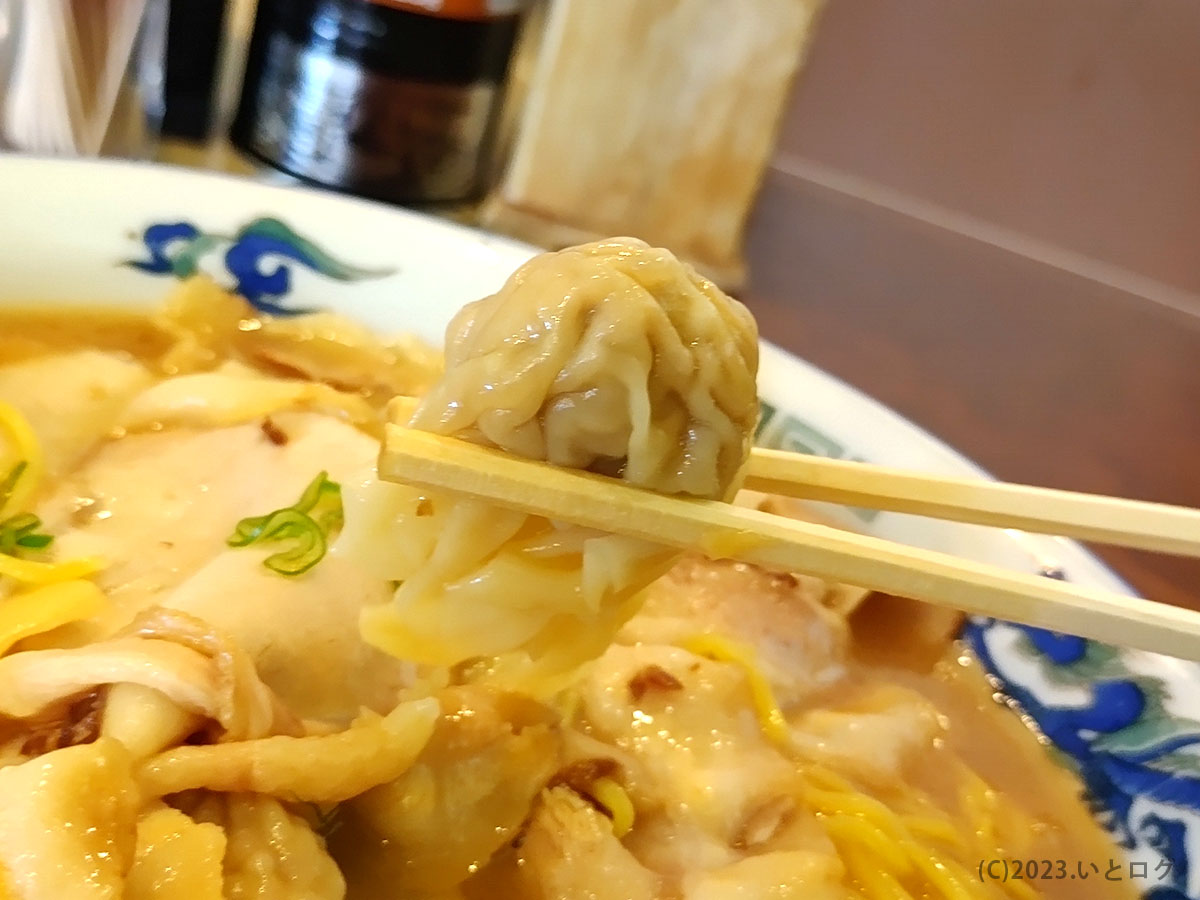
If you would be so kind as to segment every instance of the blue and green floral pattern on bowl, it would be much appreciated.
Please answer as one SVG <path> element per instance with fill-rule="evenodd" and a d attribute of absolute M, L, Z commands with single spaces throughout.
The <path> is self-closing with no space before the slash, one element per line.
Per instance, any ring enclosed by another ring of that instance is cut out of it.
<path fill-rule="evenodd" d="M 187 221 L 153 223 L 144 228 L 141 237 L 147 254 L 145 258 L 129 260 L 126 265 L 149 274 L 186 278 L 196 274 L 206 256 L 221 254 L 229 280 L 224 286 L 244 297 L 259 311 L 278 316 L 296 315 L 313 310 L 280 304 L 291 288 L 290 264 L 298 264 L 324 277 L 343 282 L 385 277 L 394 271 L 390 268 L 371 269 L 352 265 L 340 260 L 317 243 L 304 237 L 279 219 L 264 217 L 253 220 L 230 235 L 204 231 Z"/>

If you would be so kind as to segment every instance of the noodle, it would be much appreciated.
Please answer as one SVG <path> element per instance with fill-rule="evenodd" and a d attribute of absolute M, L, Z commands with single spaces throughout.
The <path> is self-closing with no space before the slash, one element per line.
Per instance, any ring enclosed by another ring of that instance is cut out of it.
<path fill-rule="evenodd" d="M 85 577 L 94 574 L 107 566 L 107 562 L 101 558 L 90 557 L 71 560 L 60 563 L 52 563 L 21 559 L 0 553 L 0 576 L 6 576 L 18 581 L 34 585 L 48 585 Z"/>
<path fill-rule="evenodd" d="M 857 815 L 837 812 L 824 814 L 819 821 L 837 846 L 859 845 L 879 864 L 890 867 L 894 876 L 908 875 L 912 868 L 911 862 L 898 845 L 893 836 L 886 833 L 877 824 Z"/>
<path fill-rule="evenodd" d="M 890 900 L 910 896 L 909 889 L 916 889 L 921 896 L 931 891 L 947 900 L 971 900 L 979 894 L 961 860 L 970 852 L 950 819 L 932 817 L 932 804 L 918 792 L 907 790 L 907 797 L 930 812 L 917 816 L 900 814 L 881 801 L 862 792 L 842 776 L 824 766 L 806 765 L 802 771 L 806 785 L 802 793 L 806 803 L 818 813 L 819 821 L 843 858 L 847 860 L 863 891 L 873 900 Z M 992 839 L 996 815 L 1009 806 L 976 775 L 963 767 L 970 780 L 964 781 L 965 790 L 977 800 L 986 798 L 990 808 L 973 816 L 979 858 L 996 858 L 1004 855 Z M 1021 900 L 1029 900 L 1038 894 L 1025 881 L 1008 880 L 1001 887 Z M 946 855 L 937 848 L 939 844 L 959 855 L 958 859 Z"/>
<path fill-rule="evenodd" d="M 721 636 L 710 634 L 703 634 L 684 640 L 681 645 L 689 651 L 715 660 L 734 663 L 742 669 L 746 677 L 755 710 L 764 733 L 773 741 L 781 745 L 788 745 L 790 738 L 787 722 L 775 698 L 769 682 L 758 666 L 753 649 Z"/>
<path fill-rule="evenodd" d="M 614 834 L 619 838 L 627 834 L 633 827 L 635 820 L 635 810 L 625 789 L 617 782 L 609 778 L 599 778 L 590 785 L 590 793 L 608 812 L 612 820 Z"/>
<path fill-rule="evenodd" d="M 0 399 L 0 433 L 6 433 L 18 459 L 8 478 L 7 496 L 0 496 L 0 530 L 13 519 L 9 516 L 24 509 L 39 487 L 45 468 L 41 445 L 28 421 L 16 408 Z M 25 559 L 0 551 L 0 576 L 33 585 L 45 585 L 86 577 L 104 568 L 107 564 L 99 558 L 90 557 L 58 563 L 51 563 Z M 35 526 L 41 522 L 35 516 L 31 523 Z"/>
<path fill-rule="evenodd" d="M 106 600 L 102 591 L 90 582 L 72 580 L 45 586 L 10 597 L 0 603 L 0 656 L 4 655 L 19 641 L 98 614 L 105 606 Z"/>
<path fill-rule="evenodd" d="M 869 900 L 912 900 L 912 895 L 904 888 L 893 874 L 880 868 L 877 862 L 866 853 L 864 847 L 849 843 L 845 845 L 837 845 L 842 858 L 848 865 L 853 881 L 857 882 L 859 888 Z"/>
<path fill-rule="evenodd" d="M 902 820 L 904 824 L 911 833 L 945 845 L 959 853 L 966 854 L 970 850 L 957 827 L 951 822 L 928 815 L 921 816 L 904 816 Z"/>
<path fill-rule="evenodd" d="M 24 463 L 24 470 L 11 487 L 7 498 L 0 497 L 0 519 L 25 508 L 36 492 L 44 473 L 45 465 L 38 440 L 26 419 L 15 407 L 0 399 L 0 432 L 7 440 L 15 454 L 15 462 L 7 465 Z M 2 471 L 0 477 L 7 475 L 7 471 Z"/>

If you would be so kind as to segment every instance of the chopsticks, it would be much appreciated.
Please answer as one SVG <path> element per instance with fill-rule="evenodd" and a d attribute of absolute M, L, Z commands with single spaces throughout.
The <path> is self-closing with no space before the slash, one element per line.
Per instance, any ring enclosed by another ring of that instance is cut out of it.
<path fill-rule="evenodd" d="M 1200 510 L 1162 504 L 966 478 L 950 478 L 849 461 L 827 459 L 804 454 L 756 448 L 751 452 L 745 487 L 762 492 L 873 509 L 888 510 L 962 522 L 1031 531 L 1185 556 L 1200 556 Z"/>
<path fill-rule="evenodd" d="M 378 466 L 380 478 L 423 487 L 455 491 L 528 513 L 684 549 L 696 548 L 715 558 L 732 558 L 778 570 L 804 572 L 831 580 L 1111 643 L 1200 661 L 1200 613 L 1006 570 L 938 553 L 714 501 L 670 497 L 622 484 L 610 478 L 529 461 L 455 439 L 388 424 Z"/>

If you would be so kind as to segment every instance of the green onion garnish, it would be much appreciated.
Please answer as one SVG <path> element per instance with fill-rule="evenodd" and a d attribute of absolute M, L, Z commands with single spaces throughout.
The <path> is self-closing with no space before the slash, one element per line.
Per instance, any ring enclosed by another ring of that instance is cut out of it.
<path fill-rule="evenodd" d="M 0 553 L 12 555 L 19 549 L 40 550 L 49 546 L 53 539 L 52 535 L 36 532 L 42 523 L 38 516 L 28 513 L 21 513 L 0 521 Z"/>
<path fill-rule="evenodd" d="M 307 486 L 296 504 L 265 515 L 245 518 L 236 524 L 234 532 L 226 541 L 230 547 L 244 547 L 259 543 L 286 541 L 295 541 L 291 547 L 268 556 L 263 562 L 266 567 L 282 575 L 293 576 L 306 572 L 318 563 L 326 553 L 328 536 L 341 527 L 343 519 L 340 486 L 328 479 L 327 473 L 323 471 Z"/>

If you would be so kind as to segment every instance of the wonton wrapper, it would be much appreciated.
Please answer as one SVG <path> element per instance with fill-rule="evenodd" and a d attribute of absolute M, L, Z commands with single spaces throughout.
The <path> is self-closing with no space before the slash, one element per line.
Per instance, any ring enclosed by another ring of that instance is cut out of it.
<path fill-rule="evenodd" d="M 555 787 L 544 792 L 527 828 L 520 850 L 522 864 L 515 867 L 520 896 L 535 900 L 555 900 L 566 897 L 587 897 L 591 900 L 653 900 L 661 895 L 658 875 L 642 865 L 614 834 L 610 820 L 586 800 L 566 787 Z"/>
<path fill-rule="evenodd" d="M 272 734 L 300 734 L 300 724 L 259 678 L 252 661 L 231 640 L 202 621 L 183 612 L 158 608 L 141 613 L 123 636 L 77 648 L 19 652 L 0 659 L 0 720 L 27 720 L 31 731 L 36 728 L 38 717 L 80 695 L 106 685 L 138 685 L 154 691 L 186 713 L 213 721 L 211 729 L 218 740 L 237 741 Z M 138 733 L 147 724 L 135 721 L 105 722 L 110 733 Z M 145 709 L 144 714 L 153 717 L 162 716 L 157 707 Z M 136 705 L 125 709 L 135 720 L 140 713 Z"/>
<path fill-rule="evenodd" d="M 666 493 L 683 493 L 712 498 L 727 496 L 748 456 L 757 416 L 757 329 L 751 313 L 667 252 L 631 238 L 619 238 L 539 255 L 518 269 L 497 294 L 463 307 L 447 329 L 445 374 L 423 399 L 412 421 L 413 427 L 485 443 L 524 457 L 620 476 L 628 483 Z"/>
<path fill-rule="evenodd" d="M 397 778 L 348 801 L 338 810 L 344 826 L 332 838 L 333 849 L 345 873 L 353 896 L 372 897 L 382 884 L 399 896 L 444 896 L 482 867 L 497 850 L 516 836 L 534 800 L 557 766 L 561 739 L 549 709 L 519 695 L 475 687 L 450 688 L 437 695 L 443 710 L 431 738 L 413 765 Z"/>
<path fill-rule="evenodd" d="M 131 757 L 118 741 L 102 738 L 90 744 L 61 749 L 29 761 L 0 769 L 0 879 L 0 896 L 6 887 L 15 896 L 32 900 L 56 900 L 69 897 L 75 900 L 110 900 L 121 897 L 125 874 L 133 860 L 138 792 L 131 776 Z"/>
<path fill-rule="evenodd" d="M 174 342 L 160 362 L 162 370 L 173 375 L 207 371 L 228 360 L 238 360 L 268 374 L 299 377 L 367 398 L 385 400 L 397 394 L 411 394 L 424 390 L 440 371 L 440 354 L 408 335 L 385 341 L 366 327 L 334 314 L 314 313 L 282 317 L 261 316 L 245 299 L 225 291 L 205 275 L 196 275 L 177 285 L 155 322 Z"/>
<path fill-rule="evenodd" d="M 223 863 L 223 897 L 233 900 L 245 899 L 278 900 L 342 900 L 345 896 L 345 881 L 337 865 L 326 850 L 324 841 L 301 816 L 287 808 L 276 798 L 252 794 L 207 795 L 190 811 L 196 819 L 210 827 L 218 824 L 225 833 L 225 853 Z"/>
<path fill-rule="evenodd" d="M 137 847 L 135 859 L 126 879 L 124 900 L 224 900 L 222 868 L 227 843 L 225 834 L 219 826 L 206 822 L 200 824 L 178 810 L 164 806 L 142 816 L 137 825 Z"/>
<path fill-rule="evenodd" d="M 440 710 L 436 700 L 427 698 L 402 703 L 385 717 L 368 712 L 346 730 L 332 734 L 297 737 L 281 735 L 221 744 L 173 747 L 145 762 L 138 772 L 138 780 L 146 796 L 161 796 L 199 789 L 223 792 L 247 792 L 277 796 L 291 801 L 339 803 L 398 777 L 413 763 L 431 735 Z"/>

